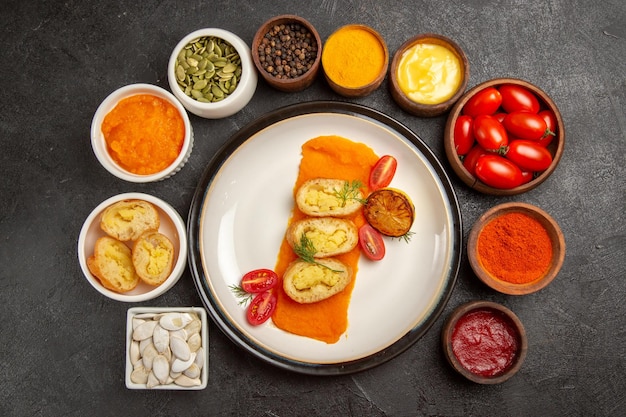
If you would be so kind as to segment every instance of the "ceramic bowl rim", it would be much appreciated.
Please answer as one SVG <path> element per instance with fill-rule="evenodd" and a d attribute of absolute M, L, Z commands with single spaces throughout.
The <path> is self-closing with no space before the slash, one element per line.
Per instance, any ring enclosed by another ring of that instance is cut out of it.
<path fill-rule="evenodd" d="M 364 30 L 374 35 L 379 42 L 383 50 L 384 56 L 384 62 L 381 71 L 375 79 L 369 83 L 358 87 L 350 87 L 339 84 L 333 80 L 327 74 L 323 64 L 323 51 L 320 61 L 324 77 L 331 88 L 337 93 L 346 97 L 363 97 L 373 92 L 381 85 L 387 74 L 389 66 L 389 52 L 387 43 L 381 33 L 369 25 L 355 23 L 353 24 L 347 24 L 340 27 L 333 31 L 326 39 L 324 43 L 324 49 L 327 43 L 334 35 L 343 30 L 351 28 Z"/>
<path fill-rule="evenodd" d="M 251 51 L 254 64 L 258 72 L 265 81 L 270 85 L 282 91 L 299 91 L 309 86 L 315 79 L 321 65 L 321 61 L 323 45 L 319 32 L 311 22 L 303 17 L 293 14 L 282 14 L 270 18 L 263 22 L 257 30 L 253 38 Z M 315 59 L 310 69 L 306 72 L 296 78 L 278 79 L 267 73 L 263 68 L 259 60 L 258 51 L 255 47 L 256 41 L 261 39 L 274 22 L 293 21 L 302 25 L 311 33 L 317 43 L 317 51 Z M 301 87 L 293 90 L 289 88 L 301 83 L 304 83 Z M 304 81 L 310 78 L 310 81 Z"/>
<path fill-rule="evenodd" d="M 208 383 L 209 359 L 209 349 L 208 320 L 206 310 L 202 307 L 197 307 L 132 307 L 127 310 L 126 323 L 125 352 L 125 384 L 128 389 L 139 390 L 145 389 L 160 390 L 201 390 L 206 388 Z M 202 347 L 204 351 L 204 365 L 201 371 L 201 385 L 190 387 L 185 387 L 174 384 L 160 385 L 153 388 L 148 388 L 143 384 L 139 384 L 132 382 L 131 377 L 133 366 L 130 356 L 130 345 L 132 341 L 132 320 L 137 314 L 148 313 L 167 313 L 170 312 L 197 313 L 200 317 L 202 325 L 201 329 Z"/>
<path fill-rule="evenodd" d="M 207 27 L 198 29 L 184 36 L 173 49 L 169 59 L 167 71 L 169 87 L 174 95 L 186 109 L 200 117 L 211 118 L 220 118 L 227 117 L 237 112 L 247 105 L 256 91 L 257 77 L 249 46 L 236 34 L 225 29 L 213 27 Z M 202 36 L 214 36 L 230 43 L 237 51 L 241 59 L 242 69 L 242 74 L 238 85 L 234 92 L 224 99 L 218 102 L 206 103 L 200 102 L 187 96 L 177 84 L 174 67 L 179 51 L 191 41 Z"/>
<path fill-rule="evenodd" d="M 465 303 L 455 308 L 447 318 L 442 328 L 441 337 L 442 347 L 447 360 L 451 367 L 461 375 L 473 382 L 481 384 L 498 384 L 506 381 L 518 372 L 522 365 L 527 355 L 528 345 L 527 335 L 523 324 L 519 318 L 513 311 L 501 304 L 492 301 L 482 300 L 473 300 Z M 513 364 L 502 373 L 492 377 L 481 376 L 471 372 L 462 365 L 454 353 L 452 347 L 452 336 L 455 326 L 459 319 L 470 312 L 483 309 L 490 309 L 499 312 L 507 317 L 513 325 L 519 338 L 518 352 Z"/>
<path fill-rule="evenodd" d="M 527 295 L 538 291 L 548 286 L 557 276 L 564 262 L 566 247 L 563 233 L 555 219 L 542 209 L 529 203 L 517 202 L 510 202 L 497 205 L 484 212 L 474 223 L 469 233 L 467 245 L 467 255 L 471 267 L 475 274 L 484 284 L 501 293 L 509 295 Z M 524 284 L 509 283 L 496 278 L 483 269 L 476 254 L 478 237 L 483 228 L 492 220 L 505 214 L 513 212 L 526 214 L 539 221 L 548 232 L 552 241 L 553 257 L 550 269 L 544 276 L 530 283 Z"/>
<path fill-rule="evenodd" d="M 136 183 L 143 183 L 159 181 L 167 178 L 177 172 L 185 163 L 193 147 L 193 130 L 187 112 L 176 97 L 166 90 L 156 85 L 145 83 L 136 83 L 123 86 L 113 91 L 101 102 L 92 119 L 91 128 L 91 142 L 93 151 L 97 159 L 106 170 L 115 176 L 126 181 Z M 105 117 L 122 99 L 141 94 L 150 94 L 166 100 L 176 108 L 183 119 L 185 134 L 181 151 L 175 160 L 165 169 L 156 173 L 145 175 L 135 174 L 121 167 L 109 154 L 105 140 L 100 127 Z"/>
<path fill-rule="evenodd" d="M 124 302 L 140 302 L 153 299 L 163 294 L 173 287 L 181 277 L 186 267 L 187 255 L 187 235 L 186 226 L 180 214 L 169 204 L 157 197 L 143 193 L 131 192 L 114 195 L 104 200 L 94 208 L 85 220 L 80 231 L 77 246 L 79 263 L 84 276 L 91 286 L 102 295 L 114 300 Z M 178 249 L 177 259 L 169 276 L 161 285 L 157 286 L 142 294 L 131 294 L 117 293 L 102 286 L 98 279 L 93 276 L 87 265 L 87 252 L 92 249 L 86 248 L 89 230 L 94 222 L 98 221 L 100 215 L 106 208 L 116 202 L 130 199 L 137 199 L 147 201 L 155 205 L 166 214 L 174 226 L 178 237 Z"/>
<path fill-rule="evenodd" d="M 507 77 L 505 78 L 495 78 L 480 83 L 470 88 L 454 105 L 448 114 L 444 130 L 444 149 L 449 163 L 455 173 L 466 185 L 472 189 L 485 194 L 507 196 L 522 194 L 539 186 L 555 172 L 564 152 L 566 132 L 562 116 L 555 102 L 543 89 L 528 81 L 519 78 Z M 540 102 L 553 111 L 555 115 L 558 131 L 555 139 L 556 143 L 549 146 L 554 150 L 553 161 L 549 168 L 544 171 L 537 177 L 527 183 L 511 189 L 500 189 L 488 186 L 470 174 L 460 161 L 453 144 L 453 133 L 455 120 L 461 113 L 462 108 L 468 100 L 480 91 L 486 88 L 504 84 L 511 84 L 526 87 L 536 94 Z"/>
<path fill-rule="evenodd" d="M 470 63 L 462 47 L 454 40 L 446 36 L 430 32 L 415 35 L 406 40 L 396 51 L 391 62 L 389 80 L 389 86 L 392 92 L 392 96 L 398 105 L 408 112 L 417 116 L 424 117 L 434 117 L 443 114 L 452 108 L 457 101 L 462 97 L 466 90 L 470 77 Z M 427 104 L 419 103 L 410 99 L 398 85 L 397 78 L 397 68 L 404 53 L 409 49 L 418 44 L 433 42 L 452 51 L 459 60 L 462 67 L 462 77 L 460 85 L 452 96 L 443 102 L 434 104 Z"/>

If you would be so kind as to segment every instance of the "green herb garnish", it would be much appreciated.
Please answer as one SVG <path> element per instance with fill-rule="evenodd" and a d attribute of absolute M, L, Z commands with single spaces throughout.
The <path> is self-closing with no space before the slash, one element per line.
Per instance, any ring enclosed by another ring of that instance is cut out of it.
<path fill-rule="evenodd" d="M 392 237 L 392 239 L 404 240 L 407 243 L 409 243 L 412 236 L 413 235 L 416 233 L 409 231 L 402 236 Z"/>
<path fill-rule="evenodd" d="M 238 304 L 241 305 L 245 305 L 253 298 L 253 294 L 247 292 L 240 286 L 234 285 L 230 285 L 229 288 L 235 295 L 239 300 Z"/>
<path fill-rule="evenodd" d="M 315 259 L 314 255 L 317 251 L 312 241 L 311 241 L 304 232 L 301 236 L 299 244 L 294 246 L 294 251 L 299 258 L 308 263 L 316 264 L 323 267 L 328 269 L 334 272 L 340 273 L 344 271 L 339 270 L 335 270 L 319 262 Z"/>
<path fill-rule="evenodd" d="M 360 188 L 364 187 L 362 182 L 358 180 L 354 180 L 350 182 L 346 180 L 341 190 L 335 190 L 334 196 L 342 202 L 341 207 L 345 207 L 348 200 L 354 200 L 364 204 L 366 203 L 366 199 L 361 198 Z"/>

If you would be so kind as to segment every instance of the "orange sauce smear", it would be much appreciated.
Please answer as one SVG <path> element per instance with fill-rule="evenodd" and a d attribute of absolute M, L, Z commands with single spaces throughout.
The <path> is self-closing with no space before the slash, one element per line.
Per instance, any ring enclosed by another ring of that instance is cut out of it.
<path fill-rule="evenodd" d="M 353 279 L 344 291 L 318 303 L 302 304 L 293 301 L 284 291 L 281 284 L 277 288 L 277 306 L 272 318 L 275 325 L 284 331 L 330 343 L 336 343 L 347 329 L 348 323 L 347 314 L 352 291 L 354 286 L 360 254 L 360 249 L 358 245 L 351 252 L 335 257 L 353 268 Z M 288 224 L 307 217 L 295 206 L 295 192 L 305 181 L 315 178 L 331 178 L 351 181 L 360 180 L 364 186 L 363 191 L 367 194 L 367 187 L 370 171 L 379 158 L 368 146 L 337 136 L 322 136 L 310 140 L 302 146 L 302 157 L 299 170 L 299 174 L 294 187 L 294 207 Z M 283 239 L 274 271 L 282 277 L 288 265 L 297 257 L 285 239 Z M 359 227 L 364 224 L 365 220 L 360 209 L 354 217 L 348 217 Z"/>
<path fill-rule="evenodd" d="M 161 171 L 171 165 L 181 152 L 185 134 L 185 128 L 183 118 L 177 109 L 172 104 L 161 98 L 147 94 L 140 94 L 121 100 L 105 117 L 102 124 L 102 129 L 109 153 L 115 162 L 128 171 L 136 174 L 143 175 L 153 174 Z"/>

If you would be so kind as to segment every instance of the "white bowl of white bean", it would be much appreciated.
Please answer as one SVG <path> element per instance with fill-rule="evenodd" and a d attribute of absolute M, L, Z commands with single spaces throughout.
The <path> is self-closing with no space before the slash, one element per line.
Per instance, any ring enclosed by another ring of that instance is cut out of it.
<path fill-rule="evenodd" d="M 229 31 L 217 28 L 203 28 L 195 31 L 187 35 L 177 44 L 172 53 L 168 65 L 168 79 L 171 91 L 188 111 L 203 118 L 216 119 L 228 117 L 236 113 L 246 106 L 252 98 L 256 90 L 258 78 L 249 47 L 240 37 Z"/>
<path fill-rule="evenodd" d="M 208 327 L 206 311 L 200 307 L 132 307 L 127 312 L 126 343 L 126 366 L 125 377 L 126 387 L 130 389 L 184 390 L 201 390 L 207 387 L 208 379 Z"/>

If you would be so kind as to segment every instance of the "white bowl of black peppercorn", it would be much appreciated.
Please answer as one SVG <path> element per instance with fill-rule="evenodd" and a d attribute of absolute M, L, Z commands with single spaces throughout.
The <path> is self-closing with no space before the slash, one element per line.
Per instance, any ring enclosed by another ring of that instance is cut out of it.
<path fill-rule="evenodd" d="M 205 28 L 194 31 L 183 38 L 173 50 L 168 65 L 168 79 L 171 91 L 188 111 L 203 118 L 216 119 L 228 117 L 236 113 L 246 106 L 252 98 L 256 90 L 258 78 L 252 59 L 250 48 L 239 36 L 226 30 L 217 28 Z M 200 86 L 205 80 L 207 85 Z"/>
<path fill-rule="evenodd" d="M 296 92 L 304 90 L 314 82 L 320 67 L 322 47 L 322 42 L 319 34 L 312 24 L 305 19 L 295 15 L 281 15 L 272 18 L 263 23 L 254 36 L 251 49 L 253 61 L 261 77 L 272 87 L 283 92 Z"/>

